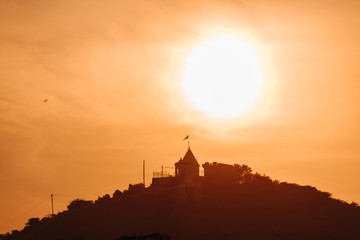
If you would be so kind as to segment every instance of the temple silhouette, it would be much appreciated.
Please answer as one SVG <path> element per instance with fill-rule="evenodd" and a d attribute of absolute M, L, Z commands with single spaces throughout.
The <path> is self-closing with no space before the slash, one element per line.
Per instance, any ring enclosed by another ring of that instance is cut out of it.
<path fill-rule="evenodd" d="M 202 166 L 204 169 L 204 176 L 200 176 L 200 165 L 197 160 L 189 145 L 188 149 L 183 158 L 181 158 L 174 164 L 175 168 L 175 172 L 173 176 L 167 172 L 155 173 L 150 187 L 155 192 L 168 192 L 180 202 L 188 200 L 198 200 L 201 198 L 204 188 L 210 184 L 212 185 L 217 184 L 231 185 L 236 183 L 236 177 L 235 166 L 232 165 L 214 162 L 213 163 L 205 162 Z"/>
<path fill-rule="evenodd" d="M 189 146 L 184 156 L 174 163 L 174 173 L 170 174 L 163 170 L 158 174 L 154 174 L 151 185 L 147 187 L 142 183 L 134 185 L 130 184 L 128 190 L 116 190 L 111 197 L 108 193 L 94 201 L 81 199 L 75 199 L 67 206 L 67 210 L 41 218 L 30 218 L 21 231 L 15 230 L 4 235 L 0 235 L 0 240 L 46 240 L 50 239 L 59 240 L 67 239 L 72 240 L 96 240 L 100 239 L 109 240 L 147 239 L 160 240 L 193 240 L 204 239 L 211 240 L 228 239 L 232 240 L 242 239 L 261 240 L 265 239 L 278 240 L 296 240 L 343 239 L 356 240 L 360 239 L 360 208 L 356 202 L 350 204 L 340 200 L 332 198 L 330 193 L 319 191 L 315 187 L 305 186 L 274 180 L 263 174 L 253 173 L 249 166 L 237 164 L 231 165 L 214 162 L 201 164 L 205 172 L 200 171 L 200 164 Z"/>

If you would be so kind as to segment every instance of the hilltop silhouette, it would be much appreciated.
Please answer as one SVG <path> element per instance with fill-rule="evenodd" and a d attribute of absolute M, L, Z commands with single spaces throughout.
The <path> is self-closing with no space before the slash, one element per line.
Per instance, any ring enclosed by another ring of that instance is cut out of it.
<path fill-rule="evenodd" d="M 147 188 L 142 184 L 130 184 L 128 190 L 122 191 L 116 190 L 111 196 L 107 194 L 94 201 L 75 199 L 68 206 L 67 210 L 50 217 L 29 219 L 24 229 L 20 231 L 16 230 L 0 237 L 1 240 L 81 239 L 85 240 L 100 239 L 104 240 L 127 239 L 170 239 L 174 240 L 187 239 L 245 239 L 249 240 L 278 239 L 308 239 L 360 239 L 360 207 L 355 203 L 350 204 L 343 201 L 332 198 L 330 193 L 320 191 L 313 187 L 287 183 L 274 180 L 267 176 L 252 172 L 251 167 L 244 165 L 230 165 L 218 163 L 204 163 L 204 176 L 199 176 L 199 165 L 189 147 L 186 155 L 175 164 L 175 175 L 154 178 L 151 186 Z"/>

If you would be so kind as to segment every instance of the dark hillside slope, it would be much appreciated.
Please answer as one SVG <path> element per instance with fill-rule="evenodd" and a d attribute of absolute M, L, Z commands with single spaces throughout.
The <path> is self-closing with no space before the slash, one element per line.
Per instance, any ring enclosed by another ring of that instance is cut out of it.
<path fill-rule="evenodd" d="M 66 239 L 78 239 L 89 240 L 94 239 L 113 240 L 121 236 L 141 235 L 159 233 L 168 236 L 173 240 L 186 239 L 252 239 L 256 240 L 269 239 L 317 240 L 322 239 L 360 239 L 360 207 L 355 204 L 350 204 L 330 198 L 330 194 L 319 191 L 314 187 L 274 182 L 267 178 L 267 181 L 251 181 L 241 184 L 226 185 L 216 184 L 204 184 L 202 198 L 198 201 L 190 200 L 179 203 L 171 194 L 163 193 L 154 194 L 150 188 L 133 187 L 121 194 L 118 190 L 111 199 L 109 195 L 104 196 L 93 203 L 89 201 L 75 200 L 69 206 L 69 210 L 58 214 L 53 217 L 40 220 L 33 220 L 24 230 L 2 237 L 7 240 L 13 239 L 17 240 L 24 239 L 34 240 L 51 239 L 55 240 Z"/>

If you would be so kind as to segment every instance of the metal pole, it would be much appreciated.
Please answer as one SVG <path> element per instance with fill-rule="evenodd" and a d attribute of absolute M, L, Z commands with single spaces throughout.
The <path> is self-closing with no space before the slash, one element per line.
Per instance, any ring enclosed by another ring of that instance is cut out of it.
<path fill-rule="evenodd" d="M 145 188 L 145 160 L 143 160 L 143 182 Z"/>
<path fill-rule="evenodd" d="M 52 212 L 52 216 L 54 216 L 54 212 L 53 201 L 53 194 L 51 194 L 51 202 Z"/>

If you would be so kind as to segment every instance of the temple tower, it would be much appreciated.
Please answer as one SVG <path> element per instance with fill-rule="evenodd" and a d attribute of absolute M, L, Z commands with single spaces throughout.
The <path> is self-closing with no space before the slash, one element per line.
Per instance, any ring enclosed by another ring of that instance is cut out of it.
<path fill-rule="evenodd" d="M 199 177 L 199 168 L 200 166 L 197 161 L 194 155 L 189 147 L 184 157 L 179 159 L 179 161 L 175 163 L 175 176 L 178 177 L 188 177 L 195 178 Z"/>

